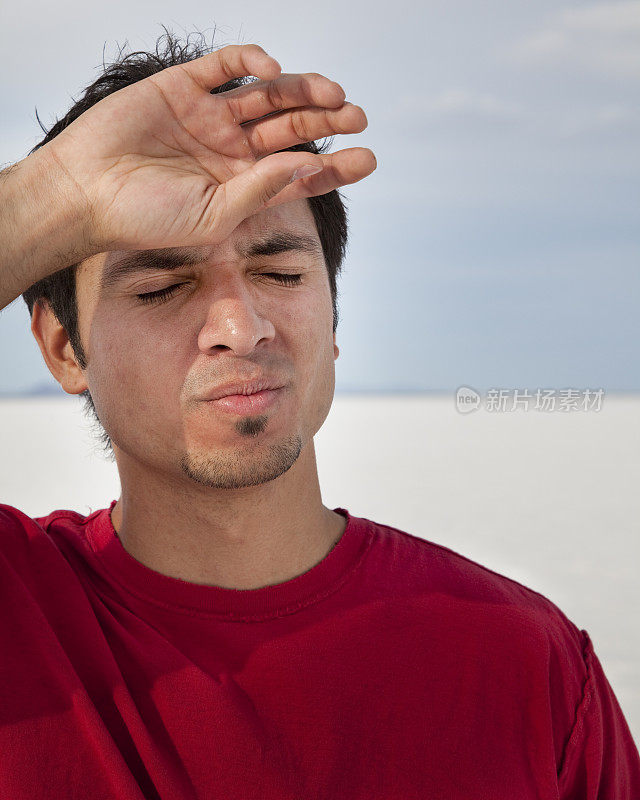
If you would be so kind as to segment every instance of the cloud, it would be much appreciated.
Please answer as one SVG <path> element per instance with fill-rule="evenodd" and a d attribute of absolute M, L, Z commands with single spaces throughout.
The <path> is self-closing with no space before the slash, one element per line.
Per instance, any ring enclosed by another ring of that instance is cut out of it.
<path fill-rule="evenodd" d="M 541 103 L 531 100 L 526 104 L 503 98 L 495 94 L 457 87 L 444 90 L 431 96 L 402 95 L 381 115 L 388 121 L 404 127 L 410 118 L 411 126 L 408 130 L 421 137 L 425 130 L 445 132 L 448 136 L 477 138 L 483 131 L 510 135 L 514 128 L 522 133 L 529 129 L 539 140 L 564 140 L 591 134 L 612 134 L 618 136 L 636 136 L 640 131 L 640 110 L 623 102 L 599 102 L 595 99 L 589 104 L 564 98 L 558 103 Z"/>
<path fill-rule="evenodd" d="M 622 2 L 600 3 L 573 9 L 567 9 L 557 12 L 543 29 L 535 31 L 504 48 L 499 54 L 508 61 L 524 65 L 585 70 L 607 77 L 632 79 L 635 83 L 640 81 L 640 2 L 636 0 L 626 0 Z"/>
<path fill-rule="evenodd" d="M 431 98 L 423 98 L 416 104 L 415 98 L 411 100 L 412 108 L 420 114 L 428 116 L 445 116 L 468 115 L 503 118 L 520 117 L 523 111 L 521 106 L 504 100 L 493 94 L 454 88 L 446 90 Z M 403 98 L 405 102 L 408 98 Z"/>
<path fill-rule="evenodd" d="M 640 111 L 631 107 L 618 103 L 609 103 L 597 107 L 579 108 L 569 108 L 558 114 L 558 133 L 563 138 L 569 138 L 586 133 L 615 132 L 627 135 L 635 135 L 640 133 Z"/>
<path fill-rule="evenodd" d="M 410 119 L 411 124 L 409 130 L 416 132 L 426 129 L 433 130 L 471 130 L 490 129 L 519 121 L 527 116 L 527 111 L 523 105 L 500 97 L 493 93 L 476 90 L 472 88 L 450 87 L 432 95 L 420 94 L 401 94 L 382 112 L 381 117 L 390 123 L 405 126 Z"/>
<path fill-rule="evenodd" d="M 566 26 L 575 30 L 585 30 L 617 34 L 640 34 L 640 3 L 635 0 L 628 0 L 624 2 L 603 3 L 579 8 L 564 10 L 561 14 L 561 18 Z"/>

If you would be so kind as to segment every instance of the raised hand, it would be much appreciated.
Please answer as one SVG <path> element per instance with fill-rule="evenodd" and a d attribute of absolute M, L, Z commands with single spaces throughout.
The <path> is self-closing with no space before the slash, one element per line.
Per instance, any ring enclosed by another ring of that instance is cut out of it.
<path fill-rule="evenodd" d="M 231 45 L 184 64 L 175 65 L 113 93 L 91 107 L 39 151 L 53 159 L 69 178 L 68 189 L 77 192 L 86 216 L 92 252 L 214 244 L 228 236 L 242 220 L 266 207 L 323 193 L 361 179 L 376 169 L 375 155 L 367 148 L 348 148 L 329 154 L 274 151 L 335 134 L 362 132 L 368 123 L 363 109 L 346 101 L 340 85 L 317 73 L 281 74 L 281 66 L 258 45 Z M 235 89 L 212 95 L 209 91 L 235 77 L 254 75 L 258 80 Z M 290 181 L 308 166 L 322 169 L 314 175 Z"/>

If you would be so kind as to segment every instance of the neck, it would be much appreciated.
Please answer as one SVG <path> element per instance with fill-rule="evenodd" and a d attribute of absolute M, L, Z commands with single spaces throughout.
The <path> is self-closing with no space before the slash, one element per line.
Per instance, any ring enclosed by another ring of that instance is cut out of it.
<path fill-rule="evenodd" d="M 253 589 L 285 582 L 309 570 L 323 559 L 338 541 L 345 529 L 346 519 L 322 504 L 313 439 L 311 439 L 292 466 L 277 478 L 262 484 L 234 489 L 214 489 L 148 469 L 119 450 L 116 455 L 123 493 L 112 510 L 112 522 L 124 549 L 139 562 L 159 573 L 193 583 L 237 589 Z"/>

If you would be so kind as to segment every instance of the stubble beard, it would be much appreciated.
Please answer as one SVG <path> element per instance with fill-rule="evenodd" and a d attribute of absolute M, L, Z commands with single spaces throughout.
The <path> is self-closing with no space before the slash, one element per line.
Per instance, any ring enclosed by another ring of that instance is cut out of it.
<path fill-rule="evenodd" d="M 247 455 L 242 448 L 228 456 L 215 452 L 186 453 L 180 460 L 181 470 L 188 478 L 201 485 L 218 489 L 236 489 L 258 485 L 274 480 L 293 466 L 300 454 L 302 447 L 302 438 L 297 434 L 286 438 L 277 443 L 265 446 L 264 450 L 257 450 L 255 455 Z M 250 417 L 243 417 L 235 423 L 237 433 L 246 438 L 257 438 L 267 427 L 268 415 Z"/>

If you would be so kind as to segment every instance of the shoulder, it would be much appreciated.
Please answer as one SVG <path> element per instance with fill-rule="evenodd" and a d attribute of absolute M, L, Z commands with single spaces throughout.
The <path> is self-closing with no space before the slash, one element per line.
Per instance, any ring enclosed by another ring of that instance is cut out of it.
<path fill-rule="evenodd" d="M 81 522 L 86 518 L 78 512 L 66 509 L 55 510 L 44 516 L 32 517 L 16 507 L 6 504 L 0 503 L 0 536 L 19 536 L 30 537 L 37 536 L 59 520 L 71 520 Z"/>
<path fill-rule="evenodd" d="M 546 640 L 553 649 L 560 649 L 576 668 L 583 663 L 583 653 L 588 643 L 586 632 L 579 629 L 552 600 L 541 593 L 454 550 L 396 527 L 360 517 L 359 523 L 367 526 L 375 544 L 372 550 L 374 568 L 388 578 L 393 589 L 407 598 L 411 597 L 431 610 L 436 604 L 440 610 L 493 629 L 497 636 L 499 632 L 528 631 L 534 638 Z"/>
<path fill-rule="evenodd" d="M 85 518 L 77 512 L 64 509 L 55 510 L 45 516 L 31 517 L 23 511 L 11 505 L 0 503 L 0 556 L 16 569 L 21 565 L 32 568 L 38 559 L 49 554 L 54 554 L 57 550 L 50 534 L 60 525 L 65 526 L 82 523 Z"/>
<path fill-rule="evenodd" d="M 371 548 L 369 560 L 375 573 L 368 584 L 387 583 L 386 596 L 393 607 L 393 618 L 410 621 L 424 647 L 434 647 L 436 642 L 456 653 L 459 660 L 472 669 L 479 664 L 487 671 L 496 670 L 496 680 L 504 681 L 518 675 L 525 685 L 547 695 L 555 730 L 559 732 L 558 748 L 573 724 L 588 681 L 591 642 L 587 633 L 572 622 L 558 606 L 543 594 L 458 552 L 395 527 L 362 518 L 377 545 Z"/>

